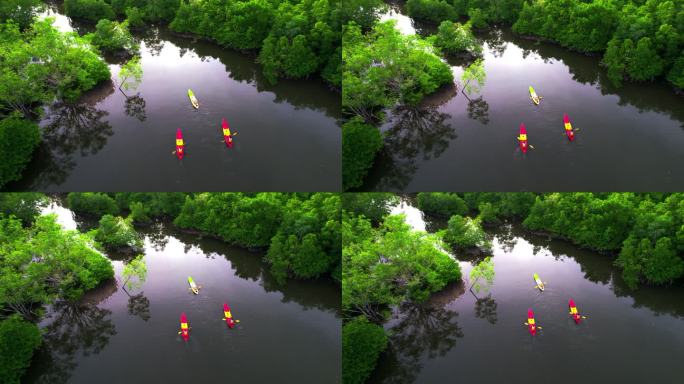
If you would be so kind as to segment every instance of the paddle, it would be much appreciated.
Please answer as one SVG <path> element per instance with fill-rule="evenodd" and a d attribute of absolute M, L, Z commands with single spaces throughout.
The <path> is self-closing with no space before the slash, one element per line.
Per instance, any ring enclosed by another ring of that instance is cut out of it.
<path fill-rule="evenodd" d="M 188 331 L 192 329 L 192 327 L 188 327 Z M 182 332 L 183 331 L 178 331 L 179 336 Z"/>
<path fill-rule="evenodd" d="M 540 330 L 542 329 L 542 327 L 537 325 L 536 328 Z M 526 321 L 524 324 L 525 326 L 529 326 L 529 325 Z"/>
<path fill-rule="evenodd" d="M 240 323 L 240 320 L 236 319 L 234 319 L 232 320 L 236 323 Z M 221 319 L 224 321 L 227 319 L 225 318 Z"/>
<path fill-rule="evenodd" d="M 579 316 L 583 319 L 587 319 L 587 317 L 583 315 L 581 315 Z M 570 315 L 572 315 L 572 312 L 569 312 Z"/>

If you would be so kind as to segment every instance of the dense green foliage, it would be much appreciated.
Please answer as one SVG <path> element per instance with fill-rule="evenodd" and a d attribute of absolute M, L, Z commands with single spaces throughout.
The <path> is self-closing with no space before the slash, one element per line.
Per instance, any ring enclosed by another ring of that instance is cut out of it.
<path fill-rule="evenodd" d="M 35 316 L 35 306 L 53 302 L 57 298 L 77 301 L 85 291 L 93 288 L 103 281 L 113 277 L 113 271 L 110 261 L 94 249 L 92 240 L 89 236 L 73 231 L 64 230 L 56 221 L 56 215 L 39 216 L 32 227 L 23 228 L 19 220 L 11 218 L 0 218 L 0 257 L 0 301 L 0 308 L 21 314 L 26 317 Z"/>
<path fill-rule="evenodd" d="M 483 203 L 490 203 L 497 217 L 504 218 L 513 218 L 524 219 L 528 214 L 532 206 L 535 202 L 536 194 L 529 192 L 521 192 L 499 193 L 485 192 L 483 193 L 464 193 L 463 197 L 468 206 L 471 210 L 479 209 Z"/>
<path fill-rule="evenodd" d="M 342 232 L 343 240 L 342 257 L 344 266 L 342 284 L 342 306 L 344 311 L 355 316 L 361 314 L 371 318 L 376 317 L 384 308 L 406 301 L 423 302 L 433 293 L 442 289 L 450 282 L 459 280 L 461 276 L 459 265 L 445 252 L 443 244 L 437 235 L 412 230 L 409 225 L 405 223 L 403 215 L 388 215 L 378 229 L 373 228 L 369 220 L 361 216 L 357 217 L 345 215 L 342 222 Z"/>
<path fill-rule="evenodd" d="M 266 76 L 273 82 L 279 77 L 290 78 L 302 78 L 318 73 L 335 86 L 339 86 L 340 48 L 340 24 L 338 2 L 326 0 L 223 0 L 201 1 L 192 0 L 182 2 L 170 27 L 177 32 L 189 32 L 211 38 L 220 44 L 231 48 L 243 50 L 259 50 L 259 61 L 262 65 Z"/>
<path fill-rule="evenodd" d="M 134 202 L 129 205 L 130 213 L 129 218 L 133 224 L 144 225 L 149 224 L 153 221 L 147 213 L 143 203 L 139 202 Z"/>
<path fill-rule="evenodd" d="M 443 21 L 454 21 L 458 19 L 461 14 L 462 10 L 456 9 L 451 1 L 443 0 L 407 0 L 406 7 L 408 15 L 413 18 L 420 21 L 425 21 L 437 24 Z"/>
<path fill-rule="evenodd" d="M 491 245 L 487 239 L 479 219 L 475 219 L 458 215 L 452 215 L 448 222 L 448 225 L 446 230 L 440 232 L 442 235 L 445 242 L 456 248 L 471 248 L 475 247 L 485 250 L 489 249 Z"/>
<path fill-rule="evenodd" d="M 366 193 L 346 193 L 342 194 L 342 208 L 344 212 L 356 216 L 362 215 L 371 220 L 372 224 L 380 224 L 390 212 L 392 205 L 397 203 L 399 199 L 394 193 L 372 192 Z"/>
<path fill-rule="evenodd" d="M 271 273 L 282 283 L 288 275 L 303 279 L 317 277 L 336 270 L 340 264 L 341 244 L 341 203 L 339 195 L 331 194 L 316 193 L 306 199 L 290 198 L 282 209 L 283 214 L 282 221 L 275 235 L 271 240 L 266 259 L 271 265 Z M 339 280 L 342 276 L 332 275 Z"/>
<path fill-rule="evenodd" d="M 0 112 L 17 111 L 26 116 L 40 112 L 39 105 L 59 99 L 74 101 L 85 91 L 90 89 L 100 82 L 111 78 L 108 66 L 100 59 L 91 45 L 74 33 L 61 33 L 51 25 L 51 19 L 35 22 L 28 30 L 21 32 L 15 23 L 0 24 L 0 48 L 3 58 L 0 62 Z"/>
<path fill-rule="evenodd" d="M 106 214 L 99 221 L 99 226 L 95 233 L 95 240 L 105 248 L 111 250 L 117 250 L 136 249 L 141 248 L 143 244 L 142 240 L 132 225 L 132 219 L 126 219 Z"/>
<path fill-rule="evenodd" d="M 348 384 L 359 384 L 364 383 L 371 373 L 375 366 L 380 353 L 387 347 L 387 337 L 382 327 L 378 325 L 371 323 L 364 317 L 359 317 L 346 323 L 342 329 L 342 341 L 343 345 L 342 356 L 342 361 L 343 383 Z"/>
<path fill-rule="evenodd" d="M 635 200 L 634 195 L 624 194 L 613 194 L 606 198 L 596 198 L 592 193 L 574 193 L 572 194 L 552 194 L 537 198 L 537 199 L 524 223 L 527 228 L 535 230 L 545 230 L 570 239 L 579 244 L 600 250 L 613 250 L 618 249 L 629 233 L 634 219 L 634 212 Z"/>
<path fill-rule="evenodd" d="M 0 153 L 2 153 L 2 161 L 0 164 L 0 187 L 11 181 L 19 180 L 24 169 L 31 159 L 33 153 L 40 141 L 40 131 L 38 125 L 30 121 L 12 117 L 0 120 Z"/>
<path fill-rule="evenodd" d="M 427 214 L 438 217 L 448 218 L 454 215 L 464 215 L 469 211 L 465 201 L 455 193 L 433 192 L 435 193 L 418 193 L 417 198 L 417 204 L 419 209 Z"/>
<path fill-rule="evenodd" d="M 126 17 L 126 21 L 131 29 L 139 29 L 143 28 L 146 24 L 145 25 L 144 15 L 143 11 L 136 7 L 132 7 L 125 10 Z"/>
<path fill-rule="evenodd" d="M 126 16 L 131 19 L 134 14 L 133 18 L 140 18 L 147 22 L 163 22 L 167 23 L 172 21 L 181 4 L 181 0 L 109 0 L 113 9 L 114 13 L 120 17 Z M 134 27 L 133 22 L 130 27 Z"/>
<path fill-rule="evenodd" d="M 8 182 L 20 179 L 22 171 L 31 159 L 34 150 L 40 142 L 40 131 L 38 125 L 30 122 L 42 113 L 42 105 L 58 100 L 75 101 L 83 92 L 92 88 L 98 83 L 109 78 L 110 74 L 108 67 L 98 56 L 95 49 L 88 43 L 88 39 L 81 38 L 75 33 L 61 33 L 51 25 L 52 19 L 48 19 L 34 22 L 36 1 L 27 0 L 14 0 L 0 3 L 0 119 L 0 125 L 0 151 L 3 155 L 3 163 L 0 167 L 0 188 Z"/>
<path fill-rule="evenodd" d="M 179 215 L 186 200 L 187 194 L 178 192 L 166 192 L 144 193 L 137 192 L 133 193 L 116 193 L 114 197 L 120 210 L 124 210 L 129 209 L 133 214 L 133 205 L 136 203 L 141 203 L 146 215 L 152 217 L 161 217 L 174 218 Z"/>
<path fill-rule="evenodd" d="M 30 193 L 26 192 L 18 193 L 12 193 L 6 192 L 4 193 L 0 193 L 0 217 L 3 215 L 7 217 L 12 215 L 21 220 L 23 225 L 27 226 L 31 225 L 40 214 L 42 208 L 46 206 L 48 199 L 43 193 Z"/>
<path fill-rule="evenodd" d="M 302 194 L 264 193 L 251 194 L 233 193 L 202 193 L 186 199 L 181 211 L 174 221 L 175 226 L 196 230 L 217 236 L 228 242 L 245 247 L 255 247 L 268 248 L 266 259 L 272 266 L 272 273 L 280 282 L 287 276 L 302 278 L 309 278 L 328 273 L 338 277 L 340 258 L 340 235 L 339 224 L 341 211 L 339 195 L 324 193 Z"/>
<path fill-rule="evenodd" d="M 479 28 L 485 27 L 490 24 L 504 22 L 509 24 L 514 22 L 518 19 L 518 15 L 523 6 L 524 0 L 407 0 L 407 12 L 409 16 L 417 20 L 438 24 L 445 20 L 452 21 L 457 21 L 459 18 L 467 16 L 474 27 Z"/>
<path fill-rule="evenodd" d="M 0 382 L 8 384 L 19 384 L 21 376 L 30 364 L 34 351 L 38 348 L 41 343 L 41 337 L 39 328 L 35 325 L 29 322 L 23 320 L 17 316 L 12 316 L 7 319 L 0 321 Z"/>
<path fill-rule="evenodd" d="M 589 193 L 557 193 L 538 197 L 529 214 L 523 223 L 527 228 L 546 231 L 568 239 L 580 245 L 603 251 L 621 252 L 615 263 L 622 268 L 625 281 L 634 288 L 641 281 L 656 284 L 669 283 L 684 276 L 684 261 L 682 257 L 684 250 L 684 194 L 672 194 L 663 199 L 652 195 L 640 195 L 629 193 L 615 193 L 604 195 L 597 195 Z"/>
<path fill-rule="evenodd" d="M 437 34 L 430 37 L 429 39 L 434 45 L 445 53 L 450 54 L 468 53 L 477 55 L 482 53 L 482 48 L 471 31 L 470 24 L 461 24 L 445 20 L 439 25 Z"/>
<path fill-rule="evenodd" d="M 371 125 L 364 123 L 362 119 L 358 118 L 354 118 L 342 125 L 342 169 L 343 187 L 345 190 L 361 186 L 364 178 L 368 171 L 372 166 L 376 154 L 383 146 L 383 140 L 382 135 L 378 129 Z"/>
<path fill-rule="evenodd" d="M 538 37 L 556 42 L 565 47 L 582 52 L 595 52 L 604 53 L 603 62 L 608 68 L 609 78 L 618 85 L 624 80 L 644 81 L 664 77 L 672 84 L 681 89 L 684 85 L 684 0 L 496 0 L 407 0 L 407 15 L 417 20 L 445 26 L 447 21 L 455 22 L 466 16 L 473 28 L 484 28 L 490 24 L 502 22 L 513 25 L 513 30 L 519 34 Z M 439 34 L 450 37 L 435 45 L 454 42 L 453 32 L 444 29 Z"/>
<path fill-rule="evenodd" d="M 138 47 L 128 29 L 128 22 L 119 23 L 119 22 L 102 19 L 97 23 L 95 32 L 89 35 L 91 39 L 91 43 L 96 46 L 101 50 L 106 52 L 121 51 L 133 52 L 137 51 Z"/>
<path fill-rule="evenodd" d="M 65 0 L 64 2 L 65 12 L 68 16 L 76 19 L 93 22 L 95 23 L 102 19 L 108 19 L 112 20 L 116 17 L 110 4 L 104 0 Z"/>
<path fill-rule="evenodd" d="M 684 56 L 684 1 L 680 0 L 663 1 L 659 0 L 636 1 L 624 0 L 600 0 L 590 1 L 568 0 L 548 0 L 525 3 L 518 20 L 512 28 L 519 33 L 536 35 L 556 41 L 563 45 L 580 51 L 597 52 L 605 52 L 603 62 L 608 68 L 609 77 L 618 84 L 624 79 L 642 81 L 664 76 L 674 85 L 678 86 L 684 83 L 681 64 L 677 64 Z"/>
<path fill-rule="evenodd" d="M 115 215 L 119 213 L 119 207 L 114 199 L 105 193 L 88 192 L 82 193 L 73 192 L 68 194 L 67 199 L 68 207 L 77 214 L 87 215 L 99 218 L 106 214 Z"/>
<path fill-rule="evenodd" d="M 9 20 L 11 20 L 19 25 L 22 30 L 30 26 L 36 15 L 36 13 L 42 5 L 42 0 L 2 0 L 0 3 L 0 23 L 5 23 Z"/>
<path fill-rule="evenodd" d="M 344 0 L 339 2 L 342 24 L 345 25 L 351 21 L 362 27 L 361 28 L 365 31 L 370 30 L 372 26 L 378 18 L 379 14 L 385 7 L 383 0 Z"/>
<path fill-rule="evenodd" d="M 448 64 L 444 63 L 436 53 L 435 48 L 428 42 L 416 35 L 406 36 L 396 29 L 394 21 L 377 23 L 369 33 L 363 34 L 359 26 L 351 23 L 344 28 L 343 60 L 344 64 L 343 76 L 342 105 L 347 113 L 360 116 L 369 122 L 380 110 L 397 104 L 416 106 L 424 96 L 433 92 L 443 85 L 453 83 L 453 75 Z"/>

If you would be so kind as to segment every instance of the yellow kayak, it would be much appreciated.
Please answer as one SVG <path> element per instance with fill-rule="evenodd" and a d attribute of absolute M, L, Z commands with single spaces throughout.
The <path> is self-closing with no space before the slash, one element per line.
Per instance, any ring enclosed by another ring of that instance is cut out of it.
<path fill-rule="evenodd" d="M 190 89 L 188 89 L 188 96 L 194 108 L 198 109 L 199 107 L 199 103 L 192 90 Z"/>
<path fill-rule="evenodd" d="M 199 288 L 196 284 L 192 278 L 193 277 L 188 276 L 188 279 L 187 279 L 190 286 L 190 290 L 195 294 L 197 295 L 199 292 Z"/>
<path fill-rule="evenodd" d="M 538 96 L 532 86 L 529 86 L 529 91 L 531 100 L 532 100 L 535 105 L 539 105 L 541 97 Z"/>
<path fill-rule="evenodd" d="M 534 273 L 534 279 L 537 285 L 536 286 L 540 291 L 544 291 L 544 284 L 537 273 Z"/>

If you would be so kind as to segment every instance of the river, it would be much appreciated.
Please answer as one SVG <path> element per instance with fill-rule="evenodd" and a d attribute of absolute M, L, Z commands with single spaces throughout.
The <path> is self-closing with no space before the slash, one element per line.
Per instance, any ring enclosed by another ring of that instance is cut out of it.
<path fill-rule="evenodd" d="M 684 97 L 678 96 L 663 82 L 637 84 L 629 83 L 618 89 L 610 84 L 598 57 L 591 57 L 564 49 L 557 45 L 521 39 L 504 27 L 477 34 L 484 47 L 485 84 L 480 92 L 462 93 L 460 84 L 464 61 L 450 58 L 446 60 L 452 68 L 458 87 L 448 87 L 428 96 L 419 110 L 392 110 L 381 129 L 385 134 L 385 145 L 361 189 L 383 191 L 480 190 L 503 191 L 519 190 L 536 191 L 616 190 L 647 191 L 656 190 L 675 191 L 684 189 Z M 396 19 L 401 32 L 426 34 L 433 29 L 412 22 L 397 3 L 381 19 Z M 518 149 L 517 135 L 520 123 L 525 123 L 533 149 L 524 154 Z M 566 138 L 563 125 L 563 113 L 568 113 L 574 128 L 580 128 L 573 143 Z M 534 106 L 529 99 L 528 88 L 531 84 L 543 98 L 539 106 Z"/>
<path fill-rule="evenodd" d="M 493 240 L 494 281 L 489 293 L 481 292 L 477 300 L 464 283 L 454 284 L 433 295 L 426 305 L 396 307 L 392 318 L 384 325 L 390 335 L 390 346 L 379 361 L 370 383 L 439 383 L 443 382 L 490 383 L 537 383 L 541 382 L 572 383 L 618 382 L 623 383 L 679 382 L 684 372 L 680 357 L 684 354 L 684 286 L 662 288 L 644 287 L 629 292 L 620 278 L 620 272 L 613 267 L 611 257 L 576 247 L 566 242 L 528 234 L 518 224 L 488 231 Z M 445 225 L 437 221 L 424 221 L 420 211 L 404 202 L 393 213 L 408 213 L 409 222 L 415 229 L 433 231 Z M 577 326 L 567 313 L 568 298 L 573 298 L 580 312 L 587 317 Z M 528 308 L 532 308 L 541 331 L 535 336 L 530 335 L 525 325 Z M 479 260 L 457 254 L 464 278 Z M 532 276 L 536 271 L 547 284 L 545 292 L 536 289 Z"/>
<path fill-rule="evenodd" d="M 87 94 L 80 103 L 73 105 L 59 104 L 47 109 L 42 125 L 43 142 L 20 181 L 7 186 L 7 190 L 76 191 L 91 190 L 124 191 L 156 190 L 175 191 L 235 190 L 244 191 L 299 191 L 304 190 L 339 191 L 341 168 L 341 135 L 337 121 L 341 116 L 340 96 L 320 80 L 282 80 L 273 86 L 264 78 L 254 56 L 225 49 L 210 42 L 175 36 L 165 28 L 151 27 L 144 32 L 133 35 L 140 40 L 143 80 L 137 89 L 123 92 L 118 89 L 120 60 L 108 58 L 114 81 L 99 86 Z M 75 29 L 82 33 L 91 30 L 93 26 L 76 24 L 61 13 L 54 4 L 44 16 L 56 17 L 56 26 L 65 31 Z M 173 154 L 177 127 L 183 130 L 187 155 L 181 162 Z M 235 135 L 233 148 L 226 148 L 220 127 L 222 118 L 227 119 Z M 195 111 L 188 101 L 187 88 L 194 90 L 201 107 Z"/>
<path fill-rule="evenodd" d="M 127 293 L 118 281 L 113 281 L 87 293 L 79 305 L 56 304 L 41 323 L 44 341 L 22 383 L 89 383 L 256 382 L 305 383 L 339 382 L 341 374 L 341 329 L 339 285 L 325 279 L 310 281 L 289 281 L 281 287 L 273 281 L 261 259 L 263 255 L 227 245 L 220 241 L 177 232 L 169 225 L 159 223 L 141 232 L 145 235 L 144 257 L 147 267 L 147 278 L 142 287 Z M 45 211 L 58 213 L 62 225 L 68 228 L 88 227 L 66 209 L 53 205 Z M 180 312 L 185 312 L 192 328 L 189 342 L 184 342 L 178 333 Z M 234 318 L 241 322 L 230 330 L 223 321 L 222 305 L 225 301 L 230 305 Z M 187 275 L 192 276 L 202 288 L 197 296 L 188 291 Z M 116 276 L 120 279 L 125 258 L 109 255 L 113 260 Z"/>

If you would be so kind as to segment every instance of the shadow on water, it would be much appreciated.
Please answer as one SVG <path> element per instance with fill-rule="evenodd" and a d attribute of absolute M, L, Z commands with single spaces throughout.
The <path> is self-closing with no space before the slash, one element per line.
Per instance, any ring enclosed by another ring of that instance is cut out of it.
<path fill-rule="evenodd" d="M 30 370 L 24 378 L 26 382 L 58 384 L 69 382 L 71 375 L 77 364 L 75 360 L 77 354 L 86 356 L 100 353 L 108 343 L 110 338 L 116 334 L 116 330 L 111 318 L 111 311 L 96 306 L 117 291 L 117 286 L 115 280 L 110 280 L 99 287 L 87 293 L 82 300 L 76 303 L 61 301 L 54 304 L 45 320 L 46 326 L 42 327 L 43 337 L 43 344 L 34 357 Z"/>
<path fill-rule="evenodd" d="M 87 92 L 78 103 L 58 102 L 49 107 L 45 108 L 45 118 L 42 123 L 42 140 L 21 180 L 7 185 L 7 190 L 39 190 L 49 185 L 60 184 L 66 179 L 76 164 L 72 156 L 83 156 L 94 155 L 102 149 L 113 134 L 113 128 L 107 120 L 108 112 L 98 109 L 95 105 L 106 98 L 114 92 L 114 83 L 108 81 Z"/>
<path fill-rule="evenodd" d="M 389 337 L 389 348 L 381 357 L 377 368 L 368 382 L 374 383 L 410 383 L 414 381 L 422 366 L 420 362 L 424 357 L 431 359 L 439 356 L 443 356 L 456 345 L 458 339 L 465 336 L 457 321 L 458 313 L 448 309 L 438 303 L 430 303 L 424 305 L 404 304 L 397 309 L 387 329 Z"/>
<path fill-rule="evenodd" d="M 388 118 L 387 128 L 384 132 L 384 147 L 378 156 L 382 159 L 376 161 L 367 178 L 373 185 L 372 189 L 385 190 L 396 190 L 403 189 L 411 180 L 417 168 L 416 159 L 428 160 L 438 158 L 457 137 L 455 130 L 447 121 L 451 116 L 438 110 L 437 106 L 424 106 L 419 108 L 397 107 Z"/>

